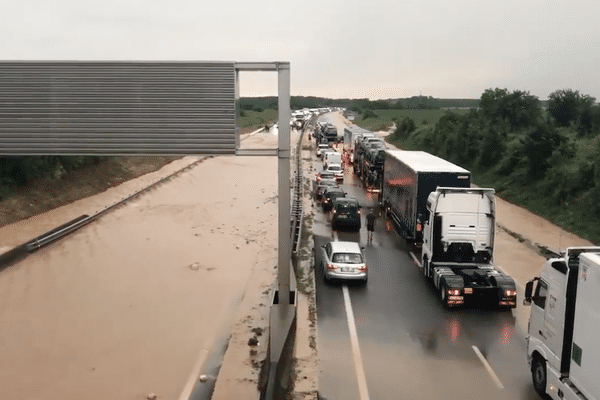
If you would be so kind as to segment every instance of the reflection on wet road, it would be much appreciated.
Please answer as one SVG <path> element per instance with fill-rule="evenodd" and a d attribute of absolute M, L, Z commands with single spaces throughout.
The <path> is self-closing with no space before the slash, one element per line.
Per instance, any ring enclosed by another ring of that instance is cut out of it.
<path fill-rule="evenodd" d="M 515 319 L 510 311 L 467 309 L 447 310 L 442 307 L 434 288 L 422 275 L 421 270 L 408 252 L 415 251 L 407 245 L 381 216 L 377 219 L 373 245 L 366 245 L 365 223 L 360 232 L 332 232 L 327 216 L 315 206 L 315 249 L 332 240 L 357 241 L 363 246 L 369 268 L 369 281 L 366 287 L 349 285 L 348 289 L 368 387 L 369 397 L 373 399 L 439 399 L 449 397 L 459 399 L 538 399 L 533 389 L 526 359 L 524 336 L 515 329 Z M 316 252 L 316 275 L 318 334 L 318 348 L 321 371 L 319 378 L 319 393 L 321 399 L 360 399 L 356 374 L 353 367 L 349 333 L 344 308 L 343 284 L 325 285 L 320 264 L 320 253 Z M 350 167 L 342 186 L 349 196 L 356 197 L 363 207 L 363 219 L 368 209 L 376 205 L 376 196 L 366 193 L 355 181 Z M 315 169 L 320 170 L 320 160 L 314 163 Z"/>

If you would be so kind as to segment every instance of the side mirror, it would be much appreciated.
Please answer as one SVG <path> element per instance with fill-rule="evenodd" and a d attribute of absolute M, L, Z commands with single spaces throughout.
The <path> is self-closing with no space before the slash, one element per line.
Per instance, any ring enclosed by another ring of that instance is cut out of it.
<path fill-rule="evenodd" d="M 533 289 L 534 282 L 540 278 L 538 277 L 537 277 L 532 280 L 528 282 L 527 283 L 525 289 L 523 304 L 524 305 L 526 306 L 531 305 Z"/>

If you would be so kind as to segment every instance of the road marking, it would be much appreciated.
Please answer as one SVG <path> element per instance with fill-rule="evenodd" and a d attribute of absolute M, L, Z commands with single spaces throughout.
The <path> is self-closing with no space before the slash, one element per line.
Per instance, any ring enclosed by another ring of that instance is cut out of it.
<path fill-rule="evenodd" d="M 335 241 L 339 241 L 338 235 L 337 231 L 333 231 L 332 229 L 332 236 L 334 240 Z"/>
<path fill-rule="evenodd" d="M 418 267 L 422 267 L 421 263 L 417 258 L 411 250 L 409 253 L 410 255 L 413 259 L 415 263 L 416 263 Z"/>
<path fill-rule="evenodd" d="M 473 345 L 472 347 L 476 354 L 484 365 L 484 366 L 500 390 L 505 388 L 495 373 L 486 359 L 478 348 L 477 346 Z"/>
<path fill-rule="evenodd" d="M 199 377 L 201 370 L 209 352 L 209 348 L 205 348 L 201 350 L 201 351 L 197 361 L 193 368 L 191 373 L 185 386 L 177 400 L 188 400 L 195 386 L 195 384 Z"/>
<path fill-rule="evenodd" d="M 353 358 L 353 363 L 356 375 L 358 386 L 359 400 L 369 400 L 369 397 L 364 368 L 357 335 L 355 321 L 352 308 L 348 289 L 347 285 L 344 284 L 342 288 L 343 291 L 344 301 L 348 324 L 350 333 L 351 347 Z"/>

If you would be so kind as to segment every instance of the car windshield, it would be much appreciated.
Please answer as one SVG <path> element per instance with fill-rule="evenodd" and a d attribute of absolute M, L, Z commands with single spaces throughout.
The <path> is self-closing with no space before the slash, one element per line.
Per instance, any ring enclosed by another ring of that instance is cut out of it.
<path fill-rule="evenodd" d="M 327 186 L 334 187 L 338 187 L 338 185 L 335 180 L 329 179 L 323 179 L 319 184 L 319 186 L 323 186 L 323 187 Z"/>
<path fill-rule="evenodd" d="M 355 264 L 359 264 L 363 263 L 361 254 L 357 253 L 335 253 L 332 258 L 332 262 L 337 263 Z"/>
<path fill-rule="evenodd" d="M 341 166 L 337 165 L 330 165 L 328 169 L 330 171 L 342 171 L 342 170 Z"/>

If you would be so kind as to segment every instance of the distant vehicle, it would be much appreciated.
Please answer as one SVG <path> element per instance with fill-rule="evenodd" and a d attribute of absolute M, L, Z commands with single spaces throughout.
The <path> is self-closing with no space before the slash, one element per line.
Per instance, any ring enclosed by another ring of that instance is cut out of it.
<path fill-rule="evenodd" d="M 343 182 L 344 178 L 344 171 L 343 167 L 339 164 L 330 163 L 325 170 L 329 172 L 333 172 L 335 177 L 336 181 L 341 182 Z"/>
<path fill-rule="evenodd" d="M 354 125 L 352 125 L 344 128 L 344 137 L 343 141 L 345 146 L 349 149 L 354 150 L 355 142 L 357 138 L 361 135 L 365 133 L 371 133 L 367 129 Z"/>
<path fill-rule="evenodd" d="M 334 187 L 339 188 L 339 186 L 335 180 L 333 179 L 321 179 L 319 183 L 316 185 L 315 192 L 315 200 L 320 201 L 322 198 L 323 192 L 326 188 L 330 187 Z"/>
<path fill-rule="evenodd" d="M 337 140 L 338 134 L 337 129 L 334 125 L 330 124 L 327 124 L 323 131 L 324 138 L 329 142 L 334 142 Z"/>
<path fill-rule="evenodd" d="M 600 400 L 600 349 L 598 341 L 600 329 L 600 247 L 569 247 L 563 256 L 547 260 L 539 276 L 526 284 L 523 305 L 531 305 L 531 310 L 526 341 L 527 345 L 527 358 L 531 368 L 533 384 L 536 391 L 545 398 L 549 396 L 552 400 Z"/>
<path fill-rule="evenodd" d="M 361 207 L 357 199 L 349 197 L 340 197 L 332 201 L 332 210 L 331 221 L 332 229 L 336 230 L 342 227 L 360 230 L 361 226 L 361 213 L 360 211 Z"/>
<path fill-rule="evenodd" d="M 341 188 L 337 187 L 328 187 L 323 190 L 322 199 L 322 206 L 324 211 L 326 212 L 331 210 L 333 206 L 333 200 L 340 198 L 345 196 L 347 194 Z"/>
<path fill-rule="evenodd" d="M 324 281 L 328 283 L 333 280 L 341 280 L 358 281 L 366 284 L 368 280 L 368 267 L 362 250 L 357 242 L 334 241 L 322 246 L 322 250 L 321 267 L 323 271 Z"/>
<path fill-rule="evenodd" d="M 334 150 L 335 151 L 329 151 L 324 153 L 323 161 L 323 165 L 325 169 L 329 164 L 342 164 L 342 160 L 341 153 L 338 152 Z"/>
<path fill-rule="evenodd" d="M 328 149 L 330 149 L 330 148 L 329 144 L 323 143 L 319 143 L 317 146 L 316 153 L 317 157 L 323 157 L 323 153 Z"/>

